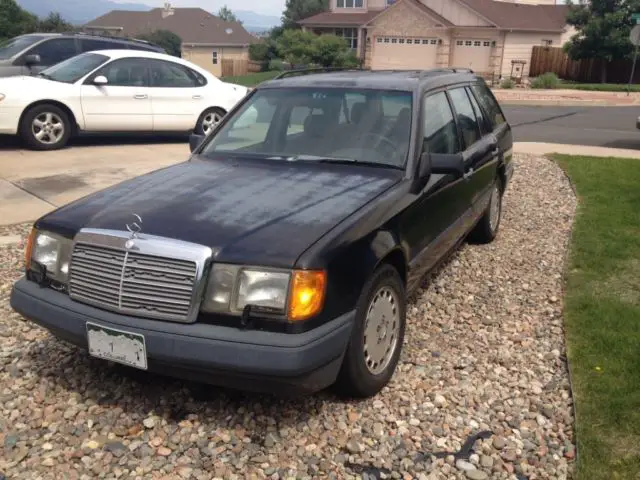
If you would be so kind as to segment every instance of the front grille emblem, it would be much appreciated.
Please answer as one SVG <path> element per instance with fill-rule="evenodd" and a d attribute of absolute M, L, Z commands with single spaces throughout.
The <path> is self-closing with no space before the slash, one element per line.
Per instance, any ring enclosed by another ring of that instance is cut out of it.
<path fill-rule="evenodd" d="M 131 234 L 128 240 L 126 241 L 125 246 L 126 249 L 131 249 L 135 244 L 135 239 L 137 238 L 137 234 L 141 231 L 142 227 L 142 220 L 140 216 L 134 213 L 133 212 L 134 221 L 130 223 L 126 224 L 126 228 Z"/>

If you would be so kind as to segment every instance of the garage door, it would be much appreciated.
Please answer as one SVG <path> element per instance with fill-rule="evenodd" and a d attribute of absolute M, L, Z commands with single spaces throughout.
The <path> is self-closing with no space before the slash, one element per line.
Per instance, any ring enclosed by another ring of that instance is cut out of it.
<path fill-rule="evenodd" d="M 459 39 L 455 41 L 452 65 L 452 67 L 466 68 L 470 68 L 476 72 L 485 72 L 489 71 L 492 42 L 487 40 L 467 39 Z"/>
<path fill-rule="evenodd" d="M 372 69 L 429 69 L 436 67 L 436 54 L 439 41 L 435 38 L 396 37 L 382 36 L 376 36 L 372 56 Z"/>

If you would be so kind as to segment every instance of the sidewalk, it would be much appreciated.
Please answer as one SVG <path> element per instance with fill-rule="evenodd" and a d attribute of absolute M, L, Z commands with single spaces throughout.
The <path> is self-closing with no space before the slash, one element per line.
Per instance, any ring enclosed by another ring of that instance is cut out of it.
<path fill-rule="evenodd" d="M 545 143 L 529 142 L 514 142 L 513 151 L 517 154 L 523 154 L 544 155 L 556 153 L 562 154 L 583 156 L 606 157 L 618 157 L 640 159 L 640 150 L 621 149 L 602 147 L 574 145 Z"/>
<path fill-rule="evenodd" d="M 640 92 L 631 92 L 628 96 L 626 92 L 606 92 L 563 89 L 545 90 L 523 89 L 505 89 L 493 88 L 494 94 L 500 103 L 512 105 L 580 106 L 633 106 L 640 105 Z"/>

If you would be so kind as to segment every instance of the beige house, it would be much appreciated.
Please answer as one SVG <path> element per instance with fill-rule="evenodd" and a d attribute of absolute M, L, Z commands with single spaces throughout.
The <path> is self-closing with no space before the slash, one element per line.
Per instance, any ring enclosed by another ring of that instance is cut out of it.
<path fill-rule="evenodd" d="M 156 8 L 146 12 L 118 10 L 112 11 L 87 23 L 83 28 L 84 32 L 133 37 L 161 29 L 173 32 L 182 39 L 182 58 L 192 62 L 218 76 L 223 75 L 223 66 L 233 68 L 235 64 L 245 65 L 249 58 L 248 53 L 249 45 L 260 41 L 246 31 L 240 23 L 225 21 L 200 8 L 173 8 L 168 3 L 164 8 Z M 228 71 L 224 74 L 233 74 Z"/>
<path fill-rule="evenodd" d="M 540 0 L 534 4 L 532 0 L 505 1 L 489 0 L 330 0 L 330 10 L 299 21 L 304 29 L 320 34 L 332 33 L 345 37 L 351 46 L 364 61 L 366 66 L 375 69 L 423 69 L 449 67 L 470 68 L 476 72 L 493 77 L 527 77 L 533 46 L 540 45 L 560 46 L 569 39 L 573 32 L 566 24 L 567 6 L 549 3 L 550 0 Z"/>

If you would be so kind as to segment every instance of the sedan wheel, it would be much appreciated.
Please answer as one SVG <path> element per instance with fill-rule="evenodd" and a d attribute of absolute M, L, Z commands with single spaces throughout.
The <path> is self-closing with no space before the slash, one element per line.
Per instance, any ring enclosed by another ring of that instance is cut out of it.
<path fill-rule="evenodd" d="M 207 136 L 218 124 L 223 118 L 226 112 L 218 108 L 213 108 L 205 111 L 200 117 L 196 126 L 195 131 L 198 134 Z"/>
<path fill-rule="evenodd" d="M 358 301 L 352 333 L 344 355 L 342 366 L 336 384 L 339 394 L 351 397 L 369 397 L 376 394 L 386 386 L 394 374 L 400 355 L 404 337 L 406 314 L 406 301 L 404 285 L 398 271 L 389 264 L 383 264 L 374 273 L 364 287 Z"/>
<path fill-rule="evenodd" d="M 66 145 L 72 133 L 72 126 L 68 114 L 56 105 L 42 104 L 31 108 L 23 116 L 20 125 L 20 134 L 23 139 L 32 149 L 39 150 L 52 150 L 61 148 Z"/>

